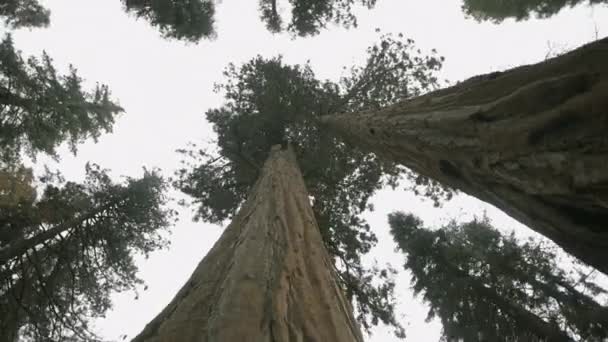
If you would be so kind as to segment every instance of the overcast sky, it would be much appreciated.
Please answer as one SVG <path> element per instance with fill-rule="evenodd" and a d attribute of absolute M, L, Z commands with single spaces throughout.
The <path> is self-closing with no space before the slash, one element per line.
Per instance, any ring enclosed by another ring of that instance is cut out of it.
<path fill-rule="evenodd" d="M 259 54 L 266 57 L 282 54 L 287 63 L 305 63 L 308 59 L 319 78 L 337 79 L 343 67 L 364 61 L 366 47 L 377 41 L 376 28 L 413 38 L 423 50 L 437 49 L 447 59 L 440 77 L 455 82 L 475 75 L 539 61 L 550 51 L 570 49 L 608 34 L 608 6 L 568 8 L 551 19 L 516 23 L 508 21 L 498 25 L 465 19 L 460 9 L 460 0 L 380 0 L 375 10 L 359 12 L 359 28 L 348 30 L 332 27 L 313 38 L 291 40 L 288 35 L 270 35 L 259 20 L 256 0 L 222 0 L 217 7 L 217 39 L 195 45 L 163 40 L 146 22 L 136 20 L 123 12 L 119 0 L 50 0 L 42 2 L 52 10 L 51 27 L 41 30 L 19 31 L 14 34 L 15 45 L 25 53 L 39 55 L 44 48 L 53 59 L 58 70 L 66 70 L 71 62 L 91 86 L 96 82 L 106 83 L 127 112 L 117 120 L 113 133 L 102 136 L 97 144 L 90 142 L 81 145 L 77 158 L 65 152 L 58 167 L 69 180 L 82 179 L 85 162 L 91 161 L 110 169 L 115 177 L 141 175 L 142 166 L 159 167 L 169 176 L 178 166 L 179 157 L 174 151 L 190 141 L 200 142 L 211 138 L 211 127 L 204 119 L 203 112 L 222 103 L 222 96 L 212 92 L 214 82 L 222 82 L 222 71 L 229 62 L 242 63 Z M 95 325 L 103 338 L 117 340 L 123 334 L 132 337 L 169 302 L 222 231 L 222 227 L 192 222 L 190 210 L 180 208 L 180 220 L 173 230 L 171 250 L 154 253 L 148 260 L 139 261 L 141 276 L 150 287 L 136 302 L 134 293 L 116 295 L 114 310 Z M 467 196 L 459 196 L 439 210 L 405 192 L 385 190 L 373 198 L 376 211 L 366 215 L 380 241 L 369 257 L 401 269 L 403 256 L 395 253 L 385 216 L 395 210 L 413 211 L 430 224 L 439 224 L 452 218 L 463 219 L 486 212 L 496 225 L 504 229 L 514 228 L 523 237 L 531 232 L 495 209 Z M 399 314 L 411 341 L 437 341 L 442 327 L 436 322 L 425 323 L 426 307 L 411 295 L 407 274 L 402 272 L 398 278 Z M 398 341 L 387 328 L 377 328 L 367 341 Z"/>

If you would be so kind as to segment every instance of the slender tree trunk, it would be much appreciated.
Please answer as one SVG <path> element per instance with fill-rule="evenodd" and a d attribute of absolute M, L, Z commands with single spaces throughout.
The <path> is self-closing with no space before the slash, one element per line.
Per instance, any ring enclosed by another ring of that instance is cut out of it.
<path fill-rule="evenodd" d="M 352 309 L 336 279 L 333 263 L 325 249 L 310 204 L 308 195 L 293 152 L 274 147 L 262 170 L 261 175 L 246 201 L 220 238 L 198 266 L 191 277 L 168 306 L 143 329 L 133 342 L 178 342 L 289 341 L 363 341 L 361 333 L 352 313 Z"/>
<path fill-rule="evenodd" d="M 116 205 L 120 205 L 119 201 L 109 203 L 94 209 L 88 213 L 83 214 L 56 225 L 42 232 L 30 237 L 20 237 L 14 241 L 12 241 L 7 245 L 0 248 L 0 267 L 11 259 L 25 254 L 27 251 L 32 249 L 44 242 L 50 240 L 90 219 L 91 219 L 107 210 L 111 207 Z"/>
<path fill-rule="evenodd" d="M 65 261 L 65 254 L 61 253 L 49 273 L 45 276 L 33 269 L 39 266 L 30 262 L 25 266 L 21 265 L 22 272 L 19 279 L 13 285 L 6 279 L 6 286 L 0 286 L 0 341 L 5 342 L 19 341 L 19 331 L 27 320 L 36 318 L 31 316 L 30 307 L 40 304 L 39 296 L 45 296 L 44 301 L 50 303 L 54 302 L 53 296 L 56 295 L 57 279 L 66 266 Z M 64 288 L 63 290 L 73 291 L 74 289 Z M 38 260 L 34 262 L 42 262 Z"/>
<path fill-rule="evenodd" d="M 379 111 L 332 115 L 321 118 L 322 123 L 341 133 L 350 141 L 433 179 L 494 205 L 533 229 L 554 241 L 568 252 L 604 273 L 608 271 L 608 38 L 589 44 L 562 56 L 537 64 L 475 77 L 451 87 L 393 105 Z"/>
<path fill-rule="evenodd" d="M 452 262 L 448 257 L 441 253 L 442 261 L 448 270 L 459 278 L 466 280 L 468 285 L 472 287 L 476 293 L 485 298 L 490 302 L 497 306 L 503 313 L 511 317 L 516 323 L 518 327 L 524 328 L 535 336 L 546 341 L 563 342 L 574 341 L 554 323 L 547 322 L 532 312 L 521 306 L 506 299 L 493 288 L 485 285 L 482 280 L 461 270 L 456 266 Z"/>
<path fill-rule="evenodd" d="M 519 327 L 524 327 L 528 329 L 540 338 L 544 338 L 546 341 L 563 342 L 568 342 L 573 341 L 565 332 L 561 331 L 557 325 L 549 323 L 526 309 L 505 299 L 493 289 L 482 284 L 477 279 L 472 279 L 470 283 L 472 287 L 476 289 L 478 293 L 485 297 L 494 304 L 502 311 L 507 314 L 516 322 Z"/>
<path fill-rule="evenodd" d="M 47 241 L 72 228 L 75 220 L 70 221 L 62 224 L 59 224 L 43 232 L 29 238 L 22 237 L 15 241 L 14 241 L 0 249 L 0 265 L 3 265 L 11 259 L 22 255 L 31 249 L 46 241 Z"/>

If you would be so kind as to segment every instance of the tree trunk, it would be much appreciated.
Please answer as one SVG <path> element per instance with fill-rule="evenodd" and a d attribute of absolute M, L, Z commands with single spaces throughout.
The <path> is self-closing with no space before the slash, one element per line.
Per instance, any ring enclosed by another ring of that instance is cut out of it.
<path fill-rule="evenodd" d="M 191 277 L 168 306 L 143 329 L 133 342 L 178 342 L 289 341 L 363 341 L 359 327 L 353 316 L 350 303 L 346 300 L 338 283 L 332 261 L 325 249 L 311 208 L 308 195 L 293 152 L 274 147 L 262 170 L 261 175 L 246 201 L 220 238 L 198 266 Z"/>
<path fill-rule="evenodd" d="M 0 248 L 0 266 L 2 266 L 13 258 L 24 255 L 27 251 L 35 248 L 44 242 L 48 241 L 73 228 L 78 226 L 84 222 L 95 217 L 111 207 L 120 204 L 120 202 L 111 202 L 92 210 L 91 212 L 80 215 L 61 223 L 33 236 L 27 238 L 22 236 L 6 245 Z"/>
<path fill-rule="evenodd" d="M 536 231 L 551 239 L 568 252 L 604 273 L 608 271 L 608 37 L 582 47 L 565 55 L 533 65 L 475 77 L 451 87 L 393 105 L 378 111 L 331 115 L 321 118 L 322 123 L 344 135 L 347 139 L 391 160 L 401 163 L 416 172 L 492 204 Z"/>
<path fill-rule="evenodd" d="M 573 341 L 565 332 L 561 331 L 557 325 L 545 321 L 533 313 L 518 305 L 505 299 L 493 289 L 484 285 L 471 276 L 464 275 L 471 278 L 470 285 L 481 295 L 485 297 L 492 303 L 496 305 L 503 312 L 508 315 L 516 322 L 519 327 L 523 327 L 532 332 L 539 338 L 544 338 L 545 341 L 564 342 L 568 342 Z"/>
<path fill-rule="evenodd" d="M 533 334 L 535 337 L 543 339 L 543 341 L 564 342 L 574 341 L 553 322 L 547 322 L 537 315 L 516 303 L 510 301 L 506 299 L 492 287 L 485 285 L 481 279 L 462 270 L 454 264 L 444 253 L 440 253 L 441 257 L 441 261 L 448 270 L 448 272 L 454 274 L 456 279 L 464 280 L 467 285 L 474 289 L 474 292 L 499 308 L 501 312 L 509 316 L 515 322 L 517 327 L 520 327 Z"/>
<path fill-rule="evenodd" d="M 68 230 L 74 226 L 74 222 L 78 221 L 82 218 L 78 217 L 77 219 L 69 221 L 65 223 L 57 225 L 49 229 L 29 238 L 21 237 L 17 240 L 1 248 L 0 249 L 0 266 L 3 265 L 13 258 L 24 255 L 27 251 L 34 248 L 40 244 L 51 239 Z"/>

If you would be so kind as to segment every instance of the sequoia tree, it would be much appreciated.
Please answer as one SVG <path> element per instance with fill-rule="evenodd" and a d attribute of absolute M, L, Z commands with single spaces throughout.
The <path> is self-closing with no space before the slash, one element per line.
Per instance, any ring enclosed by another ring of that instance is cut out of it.
<path fill-rule="evenodd" d="M 132 342 L 205 341 L 223 342 L 242 341 L 325 341 L 344 342 L 363 341 L 361 333 L 334 269 L 332 260 L 325 249 L 305 185 L 292 151 L 276 146 L 272 150 L 246 200 L 222 235 L 198 266 L 190 278 L 167 307 L 135 338 Z"/>
<path fill-rule="evenodd" d="M 176 186 L 192 198 L 197 210 L 196 218 L 217 224 L 232 217 L 243 202 L 260 173 L 260 166 L 268 156 L 271 145 L 289 142 L 292 146 L 311 196 L 313 211 L 326 247 L 337 264 L 339 278 L 349 300 L 353 300 L 357 306 L 358 318 L 365 329 L 381 322 L 395 326 L 401 335 L 401 328 L 393 313 L 391 270 L 387 269 L 364 267 L 360 258 L 376 244 L 376 238 L 371 228 L 360 215 L 370 207 L 368 201 L 375 191 L 385 185 L 394 185 L 402 170 L 394 165 L 380 161 L 374 154 L 357 151 L 322 129 L 318 124 L 319 114 L 333 110 L 353 111 L 368 107 L 379 108 L 402 97 L 416 94 L 433 87 L 436 82 L 433 74 L 441 65 L 441 59 L 433 54 L 425 56 L 417 52 L 411 40 L 384 36 L 379 43 L 369 48 L 369 57 L 365 66 L 345 69 L 345 74 L 339 82 L 322 81 L 317 79 L 309 65 L 285 65 L 280 58 L 265 59 L 258 57 L 240 67 L 232 65 L 226 70 L 227 80 L 217 88 L 224 91 L 226 100 L 224 106 L 207 111 L 207 118 L 217 134 L 217 147 L 186 149 L 186 165 L 179 171 Z"/>
<path fill-rule="evenodd" d="M 475 77 L 454 86 L 378 109 L 324 116 L 322 120 L 328 128 L 341 133 L 351 142 L 388 160 L 401 163 L 416 172 L 492 204 L 554 242 L 579 259 L 603 272 L 608 272 L 608 150 L 608 38 L 591 43 L 566 54 L 540 63 Z"/>
<path fill-rule="evenodd" d="M 487 218 L 458 223 L 453 221 L 438 229 L 430 229 L 423 226 L 423 222 L 414 215 L 399 212 L 389 215 L 391 232 L 399 247 L 407 256 L 404 266 L 411 273 L 414 292 L 422 294 L 424 301 L 429 304 L 429 317 L 438 317 L 443 324 L 443 338 L 448 341 L 493 341 L 502 340 L 525 341 L 600 341 L 608 338 L 608 307 L 602 305 L 593 297 L 608 293 L 589 279 L 588 273 L 580 279 L 571 276 L 559 266 L 554 248 L 531 239 L 522 244 L 512 235 L 504 236 L 490 224 Z"/>

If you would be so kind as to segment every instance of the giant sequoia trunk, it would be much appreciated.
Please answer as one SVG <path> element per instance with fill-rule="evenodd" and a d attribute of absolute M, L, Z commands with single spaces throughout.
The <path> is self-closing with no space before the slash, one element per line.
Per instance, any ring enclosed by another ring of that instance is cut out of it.
<path fill-rule="evenodd" d="M 298 341 L 362 341 L 362 336 L 352 313 L 351 305 L 345 298 L 337 281 L 332 261 L 325 249 L 311 208 L 303 180 L 292 151 L 274 148 L 265 164 L 260 177 L 246 201 L 234 219 L 173 300 L 133 341 L 138 342 L 171 342 Z"/>
<path fill-rule="evenodd" d="M 494 205 L 541 234 L 551 239 L 571 254 L 608 274 L 608 38 L 592 43 L 562 56 L 534 65 L 520 67 L 507 71 L 475 77 L 451 87 L 393 105 L 378 111 L 331 115 L 323 118 L 323 123 L 340 132 L 351 141 L 410 168 L 416 172 L 458 189 Z"/>

